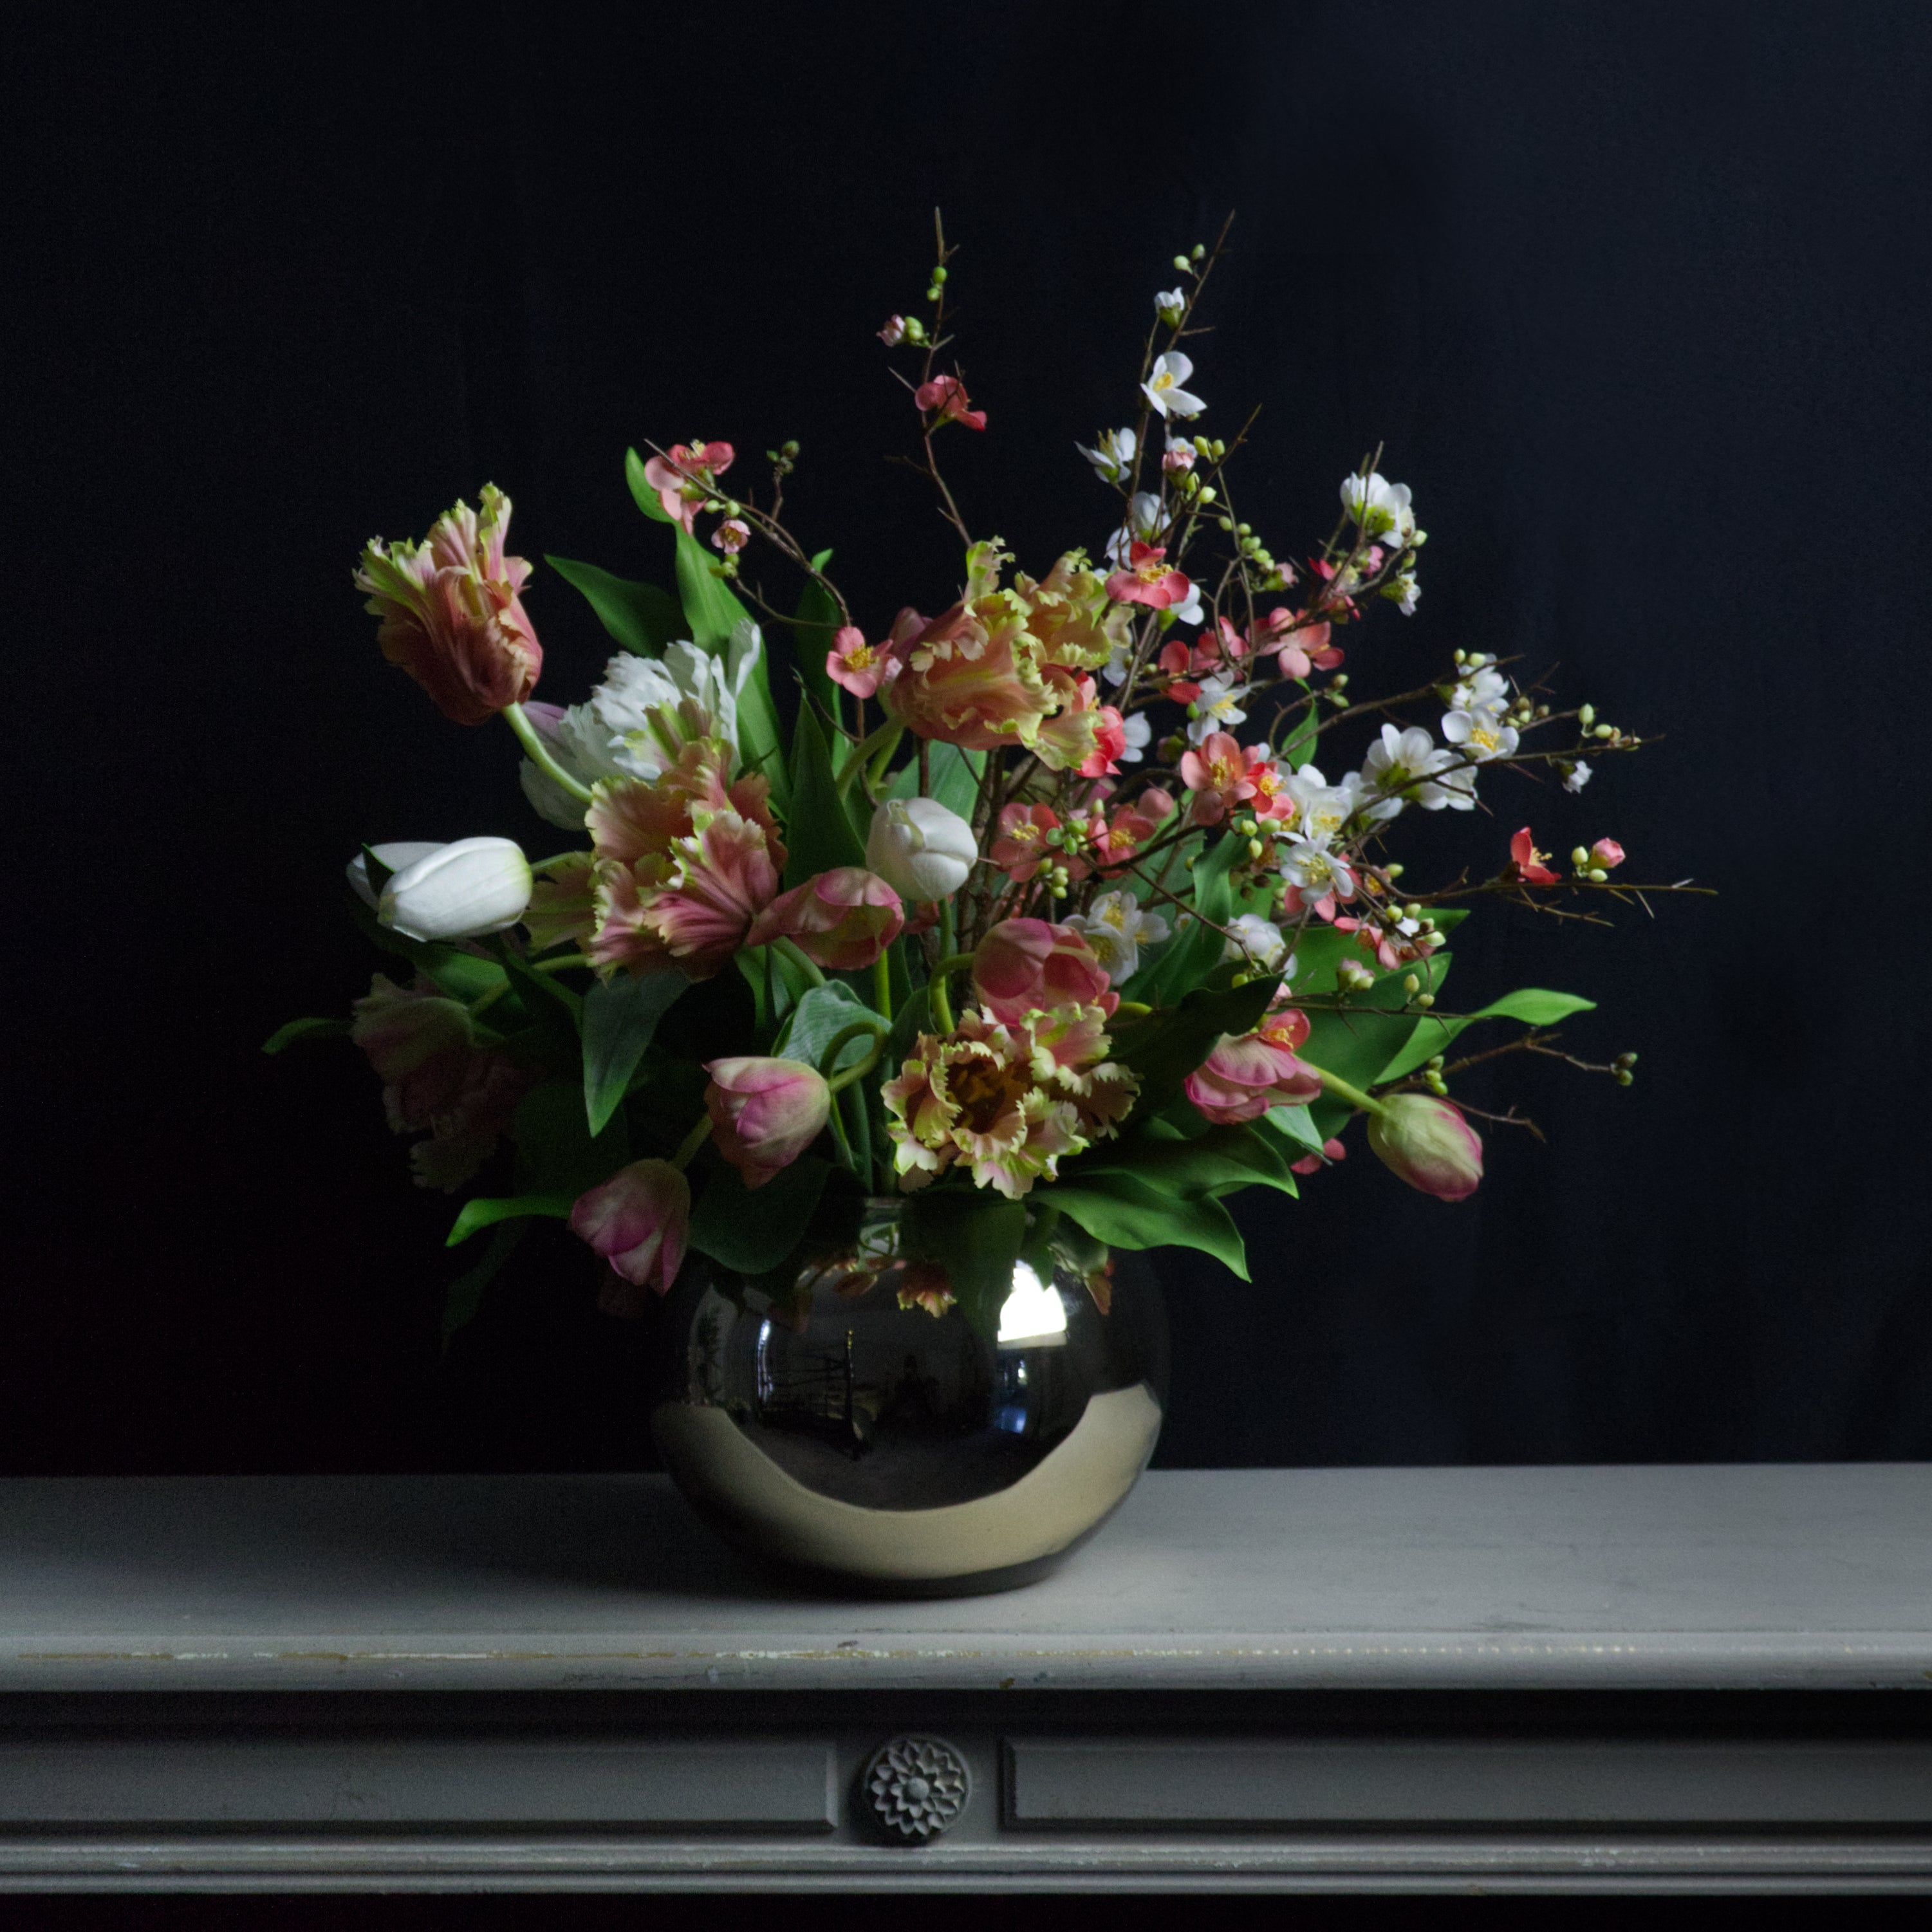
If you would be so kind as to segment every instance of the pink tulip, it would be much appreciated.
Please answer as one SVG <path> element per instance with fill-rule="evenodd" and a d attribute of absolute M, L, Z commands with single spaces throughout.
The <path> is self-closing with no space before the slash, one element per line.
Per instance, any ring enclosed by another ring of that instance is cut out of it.
<path fill-rule="evenodd" d="M 648 1158 L 627 1165 L 603 1184 L 581 1195 L 572 1210 L 568 1226 L 626 1280 L 638 1286 L 652 1286 L 662 1295 L 669 1291 L 682 1262 L 687 1244 L 692 1193 L 685 1174 L 667 1161 Z"/>
<path fill-rule="evenodd" d="M 531 568 L 525 560 L 506 555 L 503 547 L 512 508 L 509 500 L 491 484 L 483 490 L 480 514 L 460 502 L 438 520 L 424 543 L 370 542 L 354 576 L 356 587 L 370 594 L 366 609 L 382 620 L 376 638 L 385 657 L 418 682 L 444 715 L 458 724 L 477 724 L 528 696 L 538 680 L 543 651 L 519 598 Z"/>
<path fill-rule="evenodd" d="M 1223 1035 L 1202 1064 L 1184 1082 L 1187 1097 L 1208 1119 L 1217 1124 L 1236 1124 L 1256 1119 L 1274 1107 L 1304 1105 L 1318 1097 L 1322 1090 L 1319 1072 L 1298 1058 L 1294 1050 L 1306 1039 L 1310 1024 L 1304 1015 L 1292 1006 L 1275 1008 L 1256 1030 L 1240 1036 Z"/>
<path fill-rule="evenodd" d="M 1370 1115 L 1367 1132 L 1370 1147 L 1388 1168 L 1410 1186 L 1445 1201 L 1461 1201 L 1475 1192 L 1483 1177 L 1482 1142 L 1458 1108 L 1447 1101 L 1414 1092 L 1385 1096 L 1378 1112 Z"/>
<path fill-rule="evenodd" d="M 1028 1013 L 1070 1006 L 1097 1006 L 1110 1016 L 1118 1003 L 1107 974 L 1078 931 L 1037 919 L 1022 918 L 1001 921 L 988 932 L 974 952 L 972 973 L 980 1004 L 989 1016 L 1010 1026 L 1023 1021 Z"/>
<path fill-rule="evenodd" d="M 761 1186 L 796 1159 L 826 1126 L 833 1098 L 827 1082 L 814 1069 L 800 1062 L 781 1058 L 741 1056 L 716 1060 L 706 1066 L 712 1078 L 704 1099 L 715 1143 L 723 1157 L 739 1169 L 748 1190 Z"/>
<path fill-rule="evenodd" d="M 862 867 L 847 866 L 826 871 L 775 899 L 755 920 L 745 940 L 748 946 L 766 945 L 780 935 L 790 938 L 821 968 L 833 971 L 856 971 L 872 965 L 899 934 L 905 923 L 901 897 L 884 880 Z"/>

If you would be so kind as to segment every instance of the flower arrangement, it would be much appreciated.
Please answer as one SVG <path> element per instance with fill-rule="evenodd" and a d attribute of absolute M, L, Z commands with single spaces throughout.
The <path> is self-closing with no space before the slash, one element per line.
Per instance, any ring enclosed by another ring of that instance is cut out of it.
<path fill-rule="evenodd" d="M 768 452 L 769 482 L 741 490 L 733 444 L 694 440 L 626 458 L 632 494 L 674 541 L 675 591 L 552 556 L 620 646 L 587 699 L 566 708 L 535 699 L 544 652 L 524 601 L 532 567 L 506 550 L 512 505 L 494 486 L 441 518 L 423 544 L 370 542 L 356 572 L 383 652 L 457 724 L 504 718 L 523 748 L 522 790 L 563 847 L 533 860 L 508 839 L 367 845 L 348 868 L 357 918 L 399 964 L 339 1021 L 296 1021 L 269 1042 L 345 1031 L 370 1058 L 421 1186 L 459 1190 L 510 1154 L 506 1179 L 463 1206 L 450 1242 L 494 1229 L 486 1258 L 452 1290 L 452 1327 L 534 1217 L 559 1217 L 606 1263 L 604 1306 L 631 1313 L 670 1288 L 689 1250 L 779 1298 L 811 1244 L 847 1238 L 868 1196 L 904 1196 L 904 1296 L 990 1326 L 1017 1258 L 1049 1238 L 1087 1254 L 1103 1308 L 1106 1250 L 1186 1244 L 1246 1271 L 1226 1197 L 1249 1185 L 1289 1192 L 1346 1155 L 1351 1121 L 1400 1180 L 1449 1202 L 1478 1187 L 1485 1148 L 1447 1055 L 1469 1026 L 1516 1022 L 1507 1050 L 1561 1054 L 1551 1028 L 1591 1001 L 1533 988 L 1454 1013 L 1441 1004 L 1455 927 L 1483 896 L 1544 908 L 1639 898 L 1608 836 L 1552 862 L 1529 828 L 1492 836 L 1484 794 L 1514 776 L 1555 776 L 1568 794 L 1640 741 L 1580 706 L 1560 710 L 1490 654 L 1457 650 L 1430 686 L 1366 703 L 1350 692 L 1345 652 L 1376 604 L 1414 611 L 1424 543 L 1409 490 L 1366 460 L 1342 481 L 1336 525 L 1311 550 L 1279 559 L 1235 508 L 1232 472 L 1244 439 L 1208 436 L 1187 343 L 1221 245 L 1176 257 L 1131 391 L 1135 419 L 1079 452 L 1113 503 L 1096 553 L 1070 547 L 1035 577 L 962 511 L 938 460 L 944 436 L 992 433 L 947 353 L 949 249 L 940 231 L 922 320 L 894 314 L 879 335 L 903 361 L 914 458 L 962 546 L 962 581 L 869 635 L 784 504 L 798 446 Z M 1414 886 L 1388 850 L 1413 812 L 1469 814 L 1476 875 Z M 782 728 L 765 626 L 789 634 L 796 670 L 794 723 Z M 798 580 L 789 611 L 772 602 L 765 562 Z M 1628 1085 L 1634 1054 L 1595 1069 Z"/>

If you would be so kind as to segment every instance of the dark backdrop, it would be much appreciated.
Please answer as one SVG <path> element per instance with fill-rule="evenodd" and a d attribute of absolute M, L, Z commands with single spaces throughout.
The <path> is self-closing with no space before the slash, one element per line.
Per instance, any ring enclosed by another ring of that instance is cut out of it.
<path fill-rule="evenodd" d="M 360 1059 L 338 1047 L 262 1060 L 258 1042 L 286 1016 L 342 1010 L 374 963 L 338 909 L 339 866 L 362 838 L 542 836 L 517 794 L 508 734 L 452 728 L 379 658 L 348 574 L 364 538 L 411 532 L 493 479 L 515 497 L 515 542 L 640 574 L 665 562 L 621 482 L 626 442 L 724 436 L 750 452 L 798 437 L 797 524 L 838 555 L 865 622 L 949 597 L 958 560 L 917 487 L 882 464 L 909 415 L 870 332 L 920 296 L 935 202 L 957 240 L 967 368 L 993 427 L 955 452 L 968 513 L 1035 563 L 1100 533 L 1106 502 L 1071 446 L 1124 416 L 1132 359 L 1170 256 L 1239 212 L 1198 374 L 1220 433 L 1262 405 L 1244 501 L 1280 552 L 1328 526 L 1338 478 L 1379 440 L 1430 530 L 1422 613 L 1354 640 L 1358 687 L 1425 670 L 1455 645 L 1524 653 L 1657 746 L 1605 769 L 1580 801 L 1496 781 L 1494 842 L 1530 817 L 1550 847 L 1614 832 L 1641 874 L 1721 886 L 1582 944 L 1510 911 L 1485 912 L 1458 955 L 1464 994 L 1553 983 L 1604 1000 L 1570 1034 L 1590 1056 L 1642 1053 L 1632 1090 L 1517 1060 L 1466 1089 L 1479 1105 L 1522 1104 L 1550 1137 L 1496 1132 L 1484 1189 L 1456 1208 L 1408 1192 L 1361 1154 L 1292 1202 L 1251 1208 L 1252 1287 L 1189 1256 L 1171 1265 L 1177 1384 L 1162 1458 L 1179 1464 L 1912 1456 L 1932 1454 L 1924 1075 L 1928 443 L 1928 16 L 1914 5 L 1342 4 L 441 9 L 399 0 L 380 10 L 14 9 L 7 32 L 10 910 L 4 1466 L 20 1471 L 636 1465 L 638 1331 L 596 1314 L 574 1253 L 503 1281 L 445 1364 L 436 1346 L 448 1203 L 412 1192 Z M 550 652 L 542 695 L 580 696 L 609 647 L 572 592 L 545 573 L 529 600 Z"/>

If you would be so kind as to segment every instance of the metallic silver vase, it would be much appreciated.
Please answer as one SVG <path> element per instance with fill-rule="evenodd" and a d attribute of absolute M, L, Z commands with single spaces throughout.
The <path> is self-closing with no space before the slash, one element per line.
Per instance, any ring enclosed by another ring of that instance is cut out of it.
<path fill-rule="evenodd" d="M 976 1333 L 951 1297 L 943 1268 L 899 1254 L 901 1202 L 869 1201 L 855 1233 L 815 1258 L 775 1292 L 692 1259 L 670 1295 L 652 1429 L 666 1468 L 687 1499 L 718 1532 L 741 1550 L 829 1586 L 875 1594 L 940 1596 L 1000 1591 L 1040 1578 L 1095 1531 L 1138 1480 L 1156 1442 L 1167 1386 L 1167 1330 L 1159 1292 L 1144 1256 L 1051 1247 L 1051 1276 L 1019 1262 L 993 1335 Z"/>

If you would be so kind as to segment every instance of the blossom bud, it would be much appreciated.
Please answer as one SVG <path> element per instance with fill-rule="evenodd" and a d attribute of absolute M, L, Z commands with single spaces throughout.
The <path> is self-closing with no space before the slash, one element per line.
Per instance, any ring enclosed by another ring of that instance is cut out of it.
<path fill-rule="evenodd" d="M 630 1163 L 599 1186 L 588 1190 L 577 1200 L 569 1216 L 569 1228 L 608 1262 L 615 1273 L 635 1286 L 653 1287 L 660 1295 L 669 1292 L 686 1252 L 691 1207 L 690 1187 L 684 1174 L 666 1160 L 650 1159 Z"/>
<path fill-rule="evenodd" d="M 1172 266 L 1178 271 L 1186 272 L 1190 266 L 1189 257 L 1184 254 L 1178 254 L 1172 259 Z"/>
<path fill-rule="evenodd" d="M 1585 730 L 1589 730 L 1594 722 L 1596 716 L 1594 706 L 1586 703 L 1580 706 L 1577 715 L 1580 728 Z"/>
<path fill-rule="evenodd" d="M 1338 989 L 1344 994 L 1364 991 L 1373 985 L 1375 976 L 1370 970 L 1357 961 L 1344 959 L 1337 968 Z"/>
<path fill-rule="evenodd" d="M 421 941 L 441 941 L 475 938 L 506 930 L 520 920 L 530 901 L 533 881 L 530 865 L 519 846 L 508 839 L 481 836 L 438 846 L 394 874 L 383 888 L 376 907 L 379 921 L 403 936 Z"/>
<path fill-rule="evenodd" d="M 900 897 L 884 880 L 858 866 L 830 869 L 774 900 L 756 920 L 746 936 L 747 946 L 766 945 L 779 936 L 790 938 L 815 963 L 826 970 L 852 971 L 872 966 L 902 929 L 904 922 Z"/>
<path fill-rule="evenodd" d="M 1606 870 L 1612 869 L 1623 863 L 1627 856 L 1620 844 L 1614 839 L 1606 838 L 1597 840 L 1590 849 L 1588 857 L 1597 866 Z"/>
<path fill-rule="evenodd" d="M 706 1108 L 712 1124 L 712 1138 L 722 1156 L 739 1169 L 748 1190 L 762 1186 L 796 1159 L 826 1125 L 832 1096 L 827 1082 L 812 1066 L 788 1059 L 740 1055 L 715 1060 L 706 1066 L 711 1080 L 705 1096 Z"/>
<path fill-rule="evenodd" d="M 879 339 L 888 346 L 896 346 L 905 339 L 907 333 L 906 320 L 903 316 L 896 314 L 889 316 L 885 325 L 878 332 Z"/>
<path fill-rule="evenodd" d="M 1482 1142 L 1454 1104 L 1428 1095 L 1407 1093 L 1387 1096 L 1369 1120 L 1367 1136 L 1371 1148 L 1390 1169 L 1410 1186 L 1445 1201 L 1460 1201 L 1474 1192 L 1482 1179 Z"/>
<path fill-rule="evenodd" d="M 867 867 L 906 899 L 922 903 L 949 898 L 964 884 L 979 856 L 970 826 L 965 820 L 934 800 L 916 797 L 909 800 L 888 799 L 874 813 L 867 843 Z"/>
<path fill-rule="evenodd" d="M 1592 856 L 1589 850 L 1580 846 L 1574 848 L 1570 855 L 1570 860 L 1574 868 L 1580 872 L 1586 872 L 1592 864 Z"/>

